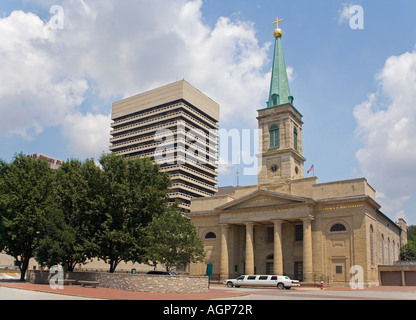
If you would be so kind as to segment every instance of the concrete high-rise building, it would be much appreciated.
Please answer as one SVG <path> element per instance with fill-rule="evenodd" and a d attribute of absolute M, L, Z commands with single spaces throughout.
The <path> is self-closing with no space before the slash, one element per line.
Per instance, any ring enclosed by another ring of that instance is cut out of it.
<path fill-rule="evenodd" d="M 172 181 L 172 185 L 169 195 L 171 202 L 179 200 L 181 209 L 189 210 L 191 199 L 195 198 L 212 196 L 217 192 L 218 140 L 219 105 L 188 83 L 182 80 L 114 103 L 112 111 L 111 152 L 129 157 L 148 157 L 160 165 L 161 170 L 170 174 Z"/>

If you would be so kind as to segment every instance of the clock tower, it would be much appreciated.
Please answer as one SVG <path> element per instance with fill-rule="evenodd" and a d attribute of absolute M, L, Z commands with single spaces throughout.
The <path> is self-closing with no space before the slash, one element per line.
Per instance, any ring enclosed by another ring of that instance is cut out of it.
<path fill-rule="evenodd" d="M 258 185 L 274 185 L 286 183 L 292 180 L 304 178 L 304 162 L 307 160 L 303 157 L 302 138 L 302 114 L 293 106 L 294 98 L 290 93 L 289 84 L 284 56 L 283 54 L 282 41 L 283 32 L 279 27 L 279 22 L 283 22 L 278 17 L 275 23 L 278 26 L 274 32 L 275 44 L 270 92 L 266 108 L 258 110 L 258 121 L 261 134 L 260 139 L 260 159 L 258 178 Z"/>

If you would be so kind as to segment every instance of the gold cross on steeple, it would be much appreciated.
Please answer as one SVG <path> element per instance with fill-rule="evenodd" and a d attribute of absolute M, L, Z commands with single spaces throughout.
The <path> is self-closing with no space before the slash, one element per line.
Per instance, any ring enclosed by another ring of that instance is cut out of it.
<path fill-rule="evenodd" d="M 279 23 L 285 20 L 283 19 L 279 20 L 278 16 L 275 22 L 273 22 L 273 24 L 277 24 L 276 25 L 277 30 L 279 27 Z"/>

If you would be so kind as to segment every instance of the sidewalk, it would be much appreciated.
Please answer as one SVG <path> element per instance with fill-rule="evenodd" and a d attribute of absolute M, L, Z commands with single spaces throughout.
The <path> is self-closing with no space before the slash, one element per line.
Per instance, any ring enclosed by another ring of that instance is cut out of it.
<path fill-rule="evenodd" d="M 118 290 L 99 287 L 95 288 L 90 288 L 78 286 L 65 286 L 63 290 L 54 290 L 48 285 L 35 285 L 27 282 L 23 283 L 15 280 L 0 280 L 0 287 L 4 287 L 56 294 L 89 298 L 113 300 L 138 300 L 149 301 L 154 300 L 158 301 L 169 300 L 175 301 L 182 300 L 186 301 L 193 300 L 198 300 L 219 299 L 245 297 L 244 296 L 269 293 L 260 291 L 256 292 L 255 288 L 236 290 L 229 289 L 220 285 L 215 285 L 206 293 L 159 293 L 137 292 Z M 313 292 L 321 292 L 327 294 L 344 291 L 344 292 L 355 291 L 350 288 L 342 287 L 326 287 L 322 290 L 316 287 L 298 287 L 291 290 L 303 294 L 313 294 Z M 361 290 L 359 292 L 393 291 L 398 293 L 403 292 L 416 293 L 416 287 L 374 287 Z"/>
<path fill-rule="evenodd" d="M 239 297 L 248 295 L 250 293 L 244 292 L 234 292 L 229 290 L 212 288 L 206 293 L 158 293 L 136 292 L 104 288 L 100 287 L 92 288 L 77 286 L 65 286 L 63 290 L 54 290 L 48 285 L 35 285 L 27 282 L 23 283 L 15 281 L 0 281 L 0 287 L 4 287 L 27 290 L 50 293 L 59 294 L 89 298 L 116 300 L 195 300 L 218 299 Z"/>

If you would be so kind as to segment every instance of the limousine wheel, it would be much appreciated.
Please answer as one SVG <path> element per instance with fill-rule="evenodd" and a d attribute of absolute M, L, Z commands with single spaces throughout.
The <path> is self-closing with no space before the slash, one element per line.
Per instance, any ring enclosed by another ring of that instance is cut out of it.
<path fill-rule="evenodd" d="M 278 289 L 280 290 L 284 290 L 285 289 L 285 285 L 283 283 L 279 283 L 277 286 Z"/>
<path fill-rule="evenodd" d="M 233 287 L 233 283 L 231 281 L 227 283 L 227 287 L 232 288 Z"/>

